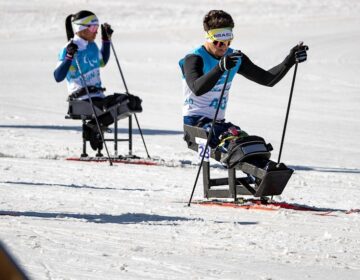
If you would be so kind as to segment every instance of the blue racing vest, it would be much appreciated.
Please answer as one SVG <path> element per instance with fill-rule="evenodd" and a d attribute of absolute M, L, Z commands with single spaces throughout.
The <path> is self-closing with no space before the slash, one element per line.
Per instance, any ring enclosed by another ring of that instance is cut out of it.
<path fill-rule="evenodd" d="M 227 71 L 225 71 L 216 84 L 210 91 L 200 96 L 196 96 L 191 90 L 187 84 L 183 74 L 183 89 L 184 95 L 183 112 L 183 116 L 203 116 L 212 119 L 214 118 L 217 106 L 221 102 L 217 120 L 221 120 L 225 118 L 225 113 L 227 105 L 231 83 L 241 64 L 241 57 L 236 66 L 231 69 L 225 91 L 222 99 L 220 102 L 219 99 L 225 82 Z M 203 60 L 203 73 L 206 74 L 219 64 L 219 60 L 210 55 L 203 46 L 197 48 L 191 53 L 200 56 Z M 184 63 L 185 57 L 178 62 L 182 69 Z M 229 47 L 225 55 L 235 52 Z"/>

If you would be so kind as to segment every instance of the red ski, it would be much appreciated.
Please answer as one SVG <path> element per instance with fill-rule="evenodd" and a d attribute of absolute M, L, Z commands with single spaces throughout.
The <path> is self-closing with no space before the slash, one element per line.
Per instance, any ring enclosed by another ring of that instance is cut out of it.
<path fill-rule="evenodd" d="M 164 164 L 159 160 L 145 159 L 134 157 L 115 157 L 111 158 L 112 163 L 137 164 L 135 165 L 151 165 L 160 166 Z M 70 158 L 66 158 L 66 160 L 72 161 L 91 162 L 107 162 L 110 160 L 106 157 L 74 157 Z"/>
<path fill-rule="evenodd" d="M 282 209 L 287 209 L 299 211 L 304 211 L 315 212 L 316 215 L 331 216 L 336 216 L 335 213 L 338 212 L 347 214 L 356 213 L 360 213 L 360 209 L 353 209 L 349 210 L 328 208 L 320 208 L 312 206 L 296 204 L 293 204 L 285 202 L 266 201 L 255 199 L 251 199 L 247 200 L 242 200 L 238 202 L 223 201 L 219 200 L 201 201 L 195 201 L 192 203 L 204 206 L 224 207 L 235 208 L 239 208 L 249 210 L 275 211 Z"/>

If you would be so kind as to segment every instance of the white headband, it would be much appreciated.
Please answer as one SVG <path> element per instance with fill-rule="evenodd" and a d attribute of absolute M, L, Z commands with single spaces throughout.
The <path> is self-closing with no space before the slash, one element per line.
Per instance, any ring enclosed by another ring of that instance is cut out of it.
<path fill-rule="evenodd" d="M 73 28 L 75 33 L 83 30 L 87 28 L 88 28 L 89 25 L 99 25 L 99 21 L 96 15 L 90 15 L 90 16 L 73 21 Z"/>
<path fill-rule="evenodd" d="M 226 28 L 222 28 L 212 29 L 206 32 L 205 36 L 206 38 L 207 39 L 211 41 L 231 41 L 233 38 L 232 28 L 228 27 Z"/>

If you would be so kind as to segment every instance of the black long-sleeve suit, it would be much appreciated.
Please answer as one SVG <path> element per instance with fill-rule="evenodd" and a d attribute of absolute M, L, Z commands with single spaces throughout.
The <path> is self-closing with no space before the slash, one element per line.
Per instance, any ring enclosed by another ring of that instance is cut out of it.
<path fill-rule="evenodd" d="M 182 70 L 188 85 L 191 90 L 196 96 L 200 96 L 211 90 L 215 85 L 223 73 L 218 65 L 213 68 L 212 70 L 205 74 L 203 72 L 203 61 L 201 57 L 192 53 L 185 58 Z M 243 53 L 242 56 L 242 62 L 237 73 L 259 84 L 266 86 L 273 86 L 280 81 L 294 64 L 294 61 L 292 61 L 291 56 L 287 56 L 284 61 L 269 70 L 265 70 L 255 64 Z M 215 57 L 213 58 L 220 59 Z"/>

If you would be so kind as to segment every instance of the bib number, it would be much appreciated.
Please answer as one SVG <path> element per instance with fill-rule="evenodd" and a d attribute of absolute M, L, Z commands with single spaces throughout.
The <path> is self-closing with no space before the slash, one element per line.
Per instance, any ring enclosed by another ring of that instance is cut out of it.
<path fill-rule="evenodd" d="M 198 145 L 198 156 L 200 160 L 204 157 L 204 161 L 206 161 L 208 162 L 210 158 L 210 149 L 209 145 L 205 151 L 206 141 L 207 141 L 206 139 L 202 139 L 196 138 L 196 142 Z"/>

